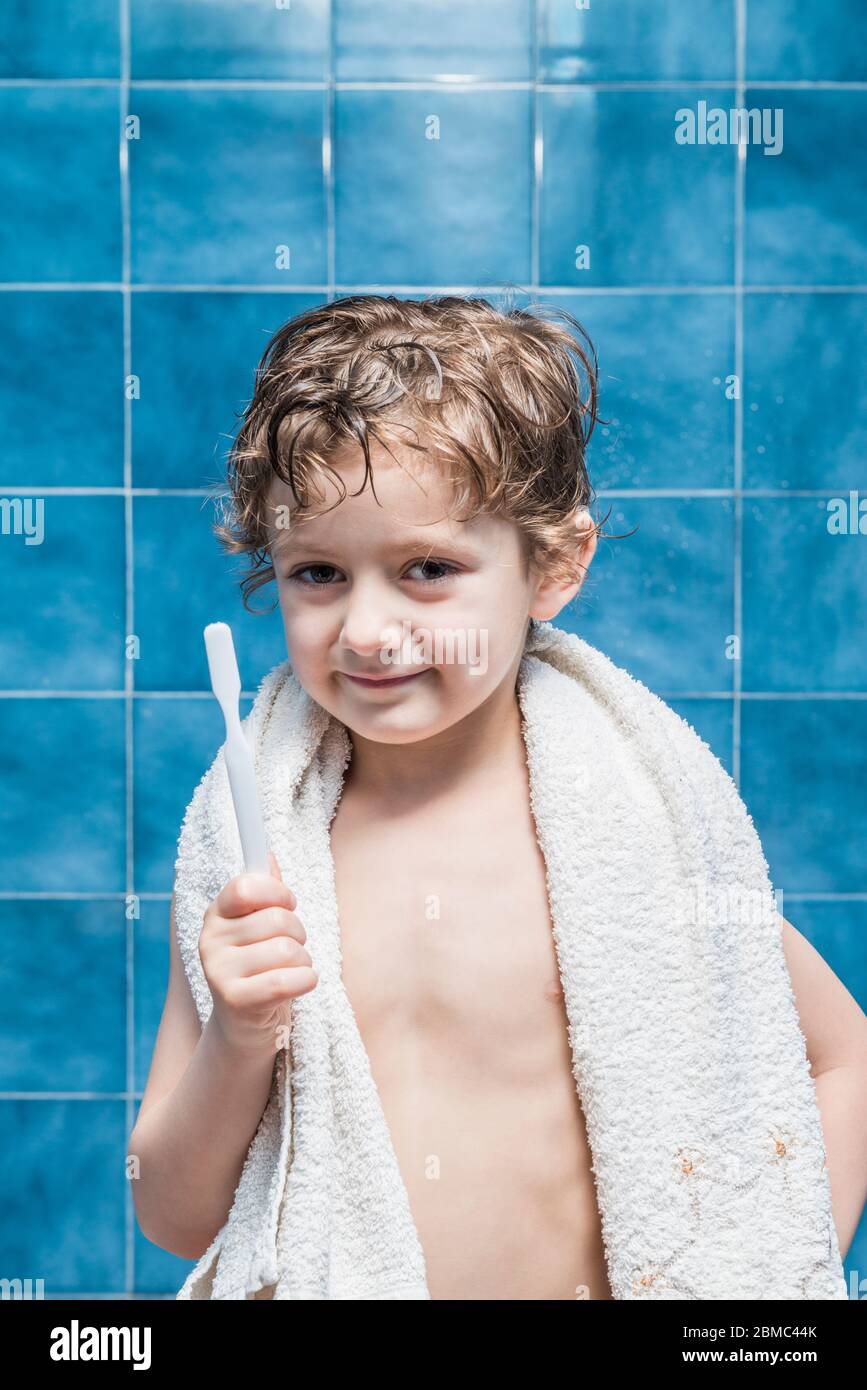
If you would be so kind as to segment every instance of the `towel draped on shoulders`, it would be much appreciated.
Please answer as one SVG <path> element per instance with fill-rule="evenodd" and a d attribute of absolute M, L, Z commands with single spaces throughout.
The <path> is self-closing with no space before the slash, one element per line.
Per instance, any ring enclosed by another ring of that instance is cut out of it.
<path fill-rule="evenodd" d="M 532 814 L 543 856 L 577 1092 L 584 1112 L 609 1279 L 614 1299 L 846 1299 L 847 1292 L 832 1211 L 819 1109 L 783 949 L 779 916 L 758 834 L 730 776 L 693 728 L 640 682 L 576 635 L 539 622 L 529 632 L 517 679 Z M 341 976 L 340 938 L 330 828 L 353 749 L 346 728 L 311 698 L 284 661 L 264 677 L 244 726 L 253 749 L 268 841 L 293 892 L 319 978 L 316 988 L 293 1002 L 290 1034 L 276 1055 L 270 1095 L 249 1149 L 226 1221 L 176 1294 L 179 1299 L 429 1299 L 425 1259 L 367 1055 Z M 222 747 L 194 792 L 181 826 L 175 870 L 175 921 L 181 956 L 202 1027 L 214 1006 L 197 949 L 205 908 L 244 866 Z"/>

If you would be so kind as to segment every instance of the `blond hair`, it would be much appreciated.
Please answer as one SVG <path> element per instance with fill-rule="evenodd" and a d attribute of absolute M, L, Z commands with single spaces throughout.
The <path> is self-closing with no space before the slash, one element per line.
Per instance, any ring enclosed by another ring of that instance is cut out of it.
<path fill-rule="evenodd" d="M 450 472 L 457 508 L 466 520 L 482 511 L 511 518 L 523 533 L 525 561 L 568 582 L 577 579 L 575 512 L 588 508 L 593 496 L 585 461 L 587 444 L 597 418 L 597 363 L 595 349 L 577 319 L 555 306 L 495 307 L 484 298 L 447 295 L 404 300 L 392 295 L 353 295 L 308 309 L 286 322 L 268 341 L 257 369 L 254 393 L 244 413 L 228 457 L 229 511 L 213 528 L 221 544 L 229 553 L 247 553 L 251 566 L 240 583 L 245 607 L 254 591 L 274 578 L 267 499 L 275 476 L 287 483 L 301 512 L 311 507 L 319 469 L 333 477 L 344 498 L 347 492 L 329 460 L 354 441 L 366 459 L 362 488 L 369 477 L 376 496 L 368 441 L 399 442 L 442 462 Z M 402 431 L 421 426 L 425 443 L 410 443 Z M 601 530 L 588 514 L 587 528 Z"/>

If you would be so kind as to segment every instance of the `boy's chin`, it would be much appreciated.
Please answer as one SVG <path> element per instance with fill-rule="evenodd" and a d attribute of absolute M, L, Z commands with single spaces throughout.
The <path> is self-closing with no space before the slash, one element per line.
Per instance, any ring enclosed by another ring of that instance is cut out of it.
<path fill-rule="evenodd" d="M 476 706 L 445 705 L 434 708 L 396 708 L 366 711 L 344 707 L 333 712 L 349 732 L 372 743 L 397 746 L 415 744 L 437 739 L 459 725 L 472 714 Z"/>
<path fill-rule="evenodd" d="M 441 713 L 428 709 L 392 708 L 362 709 L 345 700 L 333 712 L 347 728 L 361 736 L 381 743 L 395 743 L 416 741 L 427 737 L 458 721 Z"/>
<path fill-rule="evenodd" d="M 420 742 L 440 734 L 460 721 L 466 711 L 444 705 L 440 702 L 418 701 L 405 697 L 393 702 L 365 705 L 363 696 L 358 702 L 350 698 L 332 702 L 328 709 L 351 733 L 375 743 L 396 745 Z"/>
<path fill-rule="evenodd" d="M 347 731 L 357 738 L 363 739 L 367 744 L 375 744 L 384 747 L 400 747 L 421 743 L 444 731 L 437 726 L 423 728 L 390 728 L 382 726 L 368 727 L 356 727 L 346 724 Z"/>

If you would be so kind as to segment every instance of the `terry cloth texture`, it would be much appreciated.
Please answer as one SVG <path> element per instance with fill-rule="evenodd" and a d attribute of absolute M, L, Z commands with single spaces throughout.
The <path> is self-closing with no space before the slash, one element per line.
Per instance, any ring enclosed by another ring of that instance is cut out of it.
<path fill-rule="evenodd" d="M 610 1285 L 615 1299 L 845 1300 L 847 1292 L 834 1223 L 817 1098 L 782 947 L 781 926 L 758 834 L 730 777 L 705 743 L 668 705 L 584 640 L 541 622 L 529 633 L 517 680 L 532 811 L 547 870 L 548 894 L 578 1095 L 584 1112 Z M 293 1003 L 289 1039 L 276 1054 L 271 1093 L 244 1164 L 227 1220 L 176 1294 L 179 1299 L 430 1299 L 424 1255 L 367 1055 L 341 976 L 340 940 L 330 828 L 353 749 L 346 728 L 305 692 L 285 661 L 264 678 L 244 726 L 253 749 L 268 840 L 296 899 L 320 982 Z M 176 928 L 183 961 L 202 1026 L 213 1008 L 197 948 L 206 906 L 244 866 L 222 747 L 191 798 L 181 830 L 176 863 Z"/>

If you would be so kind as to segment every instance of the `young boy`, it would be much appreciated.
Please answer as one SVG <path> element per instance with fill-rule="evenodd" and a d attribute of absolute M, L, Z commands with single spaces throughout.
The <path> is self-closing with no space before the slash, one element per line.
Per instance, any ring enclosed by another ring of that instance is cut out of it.
<path fill-rule="evenodd" d="M 361 295 L 311 309 L 286 325 L 270 342 L 231 462 L 234 524 L 218 528 L 225 545 L 254 557 L 244 596 L 275 577 L 291 669 L 305 691 L 349 732 L 353 752 L 331 828 L 345 985 L 371 1066 L 423 1250 L 430 1297 L 438 1299 L 611 1299 L 585 1119 L 576 1087 L 542 856 L 531 808 L 516 682 L 530 622 L 554 619 L 577 594 L 597 546 L 584 453 L 597 410 L 594 360 L 567 327 L 527 312 L 507 316 L 483 301 L 449 298 L 417 302 Z M 225 1222 L 272 1083 L 275 1030 L 291 1021 L 293 1001 L 320 986 L 295 894 L 272 855 L 273 877 L 243 874 L 226 883 L 204 914 L 199 950 L 214 1009 L 202 1030 L 184 974 L 172 914 L 170 982 L 151 1070 L 130 1145 L 142 1163 L 134 1193 L 139 1223 L 150 1240 L 187 1258 L 199 1259 Z M 845 1255 L 867 1196 L 867 1018 L 821 957 L 791 925 L 782 921 L 783 941 L 821 1111 L 837 1234 Z M 433 645 L 419 663 L 401 638 L 457 630 L 469 635 L 464 660 L 451 661 Z"/>

